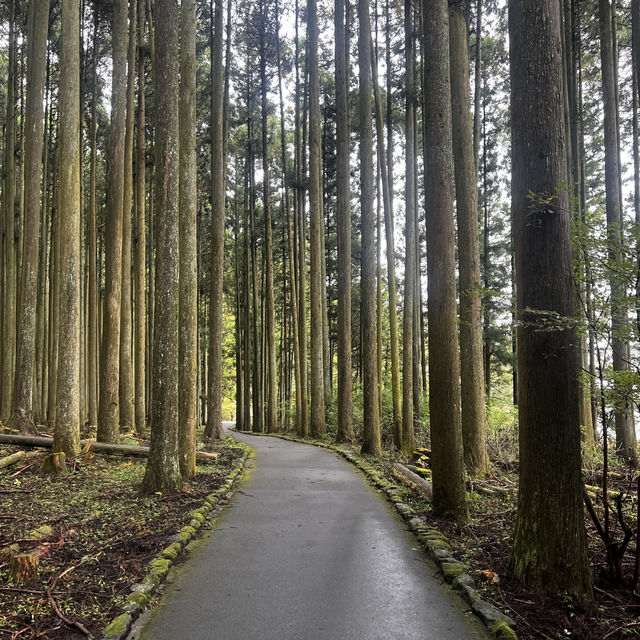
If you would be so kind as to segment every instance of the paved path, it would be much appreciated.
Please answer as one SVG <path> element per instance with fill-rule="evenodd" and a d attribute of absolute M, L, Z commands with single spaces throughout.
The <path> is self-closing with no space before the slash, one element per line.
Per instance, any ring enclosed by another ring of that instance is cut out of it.
<path fill-rule="evenodd" d="M 237 438 L 251 444 L 257 451 L 256 468 L 220 518 L 214 534 L 199 547 L 183 567 L 139 636 L 144 640 L 419 640 L 466 640 L 488 638 L 481 624 L 463 610 L 461 600 L 447 592 L 436 577 L 436 567 L 427 562 L 403 523 L 350 465 L 328 451 L 278 439 L 239 434 Z"/>

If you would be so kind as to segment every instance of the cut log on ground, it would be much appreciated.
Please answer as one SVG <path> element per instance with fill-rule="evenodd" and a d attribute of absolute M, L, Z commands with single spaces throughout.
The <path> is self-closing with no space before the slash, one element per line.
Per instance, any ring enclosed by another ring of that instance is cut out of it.
<path fill-rule="evenodd" d="M 149 447 L 132 445 L 122 445 L 96 442 L 88 440 L 81 440 L 83 446 L 89 444 L 94 451 L 105 454 L 114 455 L 148 457 L 149 453 Z M 44 447 L 51 448 L 53 444 L 53 439 L 44 437 L 34 436 L 26 436 L 10 434 L 0 434 L 0 443 L 23 446 Z M 218 454 L 205 452 L 196 452 L 196 461 L 205 464 L 214 464 L 217 460 Z"/>
<path fill-rule="evenodd" d="M 430 501 L 432 498 L 432 486 L 425 480 L 399 463 L 394 463 L 392 470 L 394 477 L 410 487 L 416 490 L 424 497 Z"/>
<path fill-rule="evenodd" d="M 0 458 L 0 469 L 6 468 L 15 464 L 21 461 L 37 457 L 43 454 L 37 451 L 27 452 L 23 451 L 19 451 L 3 458 Z"/>

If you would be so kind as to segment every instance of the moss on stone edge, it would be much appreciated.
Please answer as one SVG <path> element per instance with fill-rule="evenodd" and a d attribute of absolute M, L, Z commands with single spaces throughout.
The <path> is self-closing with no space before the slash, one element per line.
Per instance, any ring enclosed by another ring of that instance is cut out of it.
<path fill-rule="evenodd" d="M 133 620 L 132 615 L 128 613 L 123 613 L 114 619 L 105 629 L 103 636 L 105 640 L 122 640 L 128 632 Z"/>
<path fill-rule="evenodd" d="M 517 636 L 515 632 L 507 623 L 503 621 L 499 621 L 491 625 L 491 631 L 492 635 L 495 640 L 517 640 Z"/>
<path fill-rule="evenodd" d="M 103 631 L 103 640 L 121 640 L 125 638 L 135 618 L 148 605 L 149 597 L 168 574 L 173 562 L 182 550 L 195 535 L 197 529 L 206 519 L 215 506 L 221 502 L 235 482 L 245 472 L 247 461 L 255 459 L 255 452 L 250 446 L 243 443 L 238 443 L 245 453 L 240 463 L 235 465 L 227 477 L 224 485 L 213 493 L 206 497 L 203 506 L 189 513 L 190 524 L 182 528 L 174 537 L 174 542 L 162 550 L 148 565 L 148 571 L 143 582 L 132 586 L 132 593 L 127 596 L 126 601 L 125 612 L 112 620 Z M 198 522 L 198 527 L 191 526 Z"/>
<path fill-rule="evenodd" d="M 126 599 L 129 604 L 136 605 L 140 609 L 144 609 L 148 605 L 149 599 L 147 595 L 143 593 L 139 592 L 133 592 L 128 595 Z"/>

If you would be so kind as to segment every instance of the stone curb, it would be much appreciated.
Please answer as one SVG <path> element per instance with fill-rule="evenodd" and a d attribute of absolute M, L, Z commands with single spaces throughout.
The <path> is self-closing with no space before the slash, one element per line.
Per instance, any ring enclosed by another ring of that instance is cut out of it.
<path fill-rule="evenodd" d="M 238 432 L 259 436 L 269 436 L 300 443 L 313 445 L 333 452 L 342 457 L 362 472 L 371 485 L 376 487 L 396 509 L 402 517 L 425 551 L 437 564 L 446 582 L 456 590 L 475 615 L 479 617 L 486 626 L 495 640 L 519 640 L 514 630 L 516 625 L 515 621 L 488 602 L 480 599 L 475 588 L 475 581 L 468 571 L 468 566 L 453 558 L 450 544 L 445 536 L 436 528 L 427 526 L 426 521 L 415 513 L 408 505 L 404 504 L 399 496 L 399 490 L 397 486 L 388 482 L 374 467 L 361 457 L 337 445 L 320 441 L 303 439 L 287 434 L 274 434 L 246 432 Z"/>
<path fill-rule="evenodd" d="M 237 440 L 234 445 L 244 450 L 244 455 L 235 461 L 233 467 L 221 487 L 206 497 L 203 506 L 188 513 L 187 523 L 172 539 L 171 543 L 156 556 L 147 566 L 146 574 L 142 582 L 130 586 L 131 593 L 126 597 L 127 603 L 123 612 L 112 620 L 103 631 L 102 640 L 123 640 L 129 632 L 133 623 L 148 606 L 151 598 L 166 577 L 175 561 L 185 548 L 196 536 L 197 532 L 204 523 L 211 520 L 228 501 L 232 494 L 233 487 L 246 469 L 248 463 L 255 458 L 255 451 L 248 445 Z"/>

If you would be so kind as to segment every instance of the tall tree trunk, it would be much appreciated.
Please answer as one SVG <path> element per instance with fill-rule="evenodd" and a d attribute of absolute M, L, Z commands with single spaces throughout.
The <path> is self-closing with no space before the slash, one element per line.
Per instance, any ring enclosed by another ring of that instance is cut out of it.
<path fill-rule="evenodd" d="M 555 594 L 567 592 L 582 598 L 591 595 L 590 573 L 586 556 L 586 539 L 583 514 L 575 331 L 569 327 L 540 331 L 541 314 L 552 313 L 561 318 L 571 318 L 573 314 L 572 277 L 569 205 L 567 191 L 557 186 L 566 182 L 565 138 L 559 3 L 550 1 L 510 0 L 509 21 L 512 88 L 512 155 L 513 161 L 512 200 L 515 236 L 517 289 L 520 453 L 520 484 L 512 564 L 516 575 L 534 589 Z"/>
<path fill-rule="evenodd" d="M 244 173 L 244 215 L 243 226 L 244 230 L 243 265 L 243 273 L 244 285 L 243 289 L 244 301 L 244 361 L 245 365 L 244 378 L 245 395 L 244 400 L 244 412 L 245 421 L 242 429 L 250 430 L 251 418 L 251 375 L 252 371 L 251 364 L 251 339 L 252 335 L 251 314 L 251 293 L 250 278 L 251 274 L 250 227 L 250 197 L 248 193 L 249 177 L 248 154 L 246 156 Z"/>
<path fill-rule="evenodd" d="M 136 0 L 138 4 L 138 118 L 136 137 L 136 218 L 134 242 L 135 331 L 134 361 L 135 365 L 135 426 L 138 433 L 142 433 L 146 425 L 146 283 L 146 224 L 145 220 L 146 202 L 146 145 L 145 56 L 144 50 L 145 14 L 145 0 Z"/>
<path fill-rule="evenodd" d="M 90 164 L 89 207 L 87 226 L 88 230 L 88 320 L 88 338 L 87 363 L 88 385 L 88 425 L 97 425 L 98 391 L 98 342 L 99 338 L 98 325 L 98 290 L 97 267 L 97 157 L 97 88 L 98 84 L 97 71 L 97 49 L 98 11 L 94 6 L 94 26 L 92 40 L 92 85 L 90 139 Z"/>
<path fill-rule="evenodd" d="M 387 166 L 387 157 L 384 140 L 384 126 L 382 104 L 378 83 L 376 54 L 372 54 L 372 71 L 375 107 L 377 154 L 381 173 L 383 196 L 382 200 L 384 212 L 389 309 L 389 336 L 391 361 L 394 440 L 398 446 L 401 442 L 402 418 L 402 405 L 400 383 L 400 371 L 398 341 L 398 326 L 396 288 L 395 261 L 394 215 L 391 199 L 391 177 L 392 167 Z"/>
<path fill-rule="evenodd" d="M 178 491 L 182 485 L 179 460 L 178 430 L 178 352 L 179 274 L 179 162 L 176 152 L 179 142 L 179 44 L 178 33 L 179 11 L 177 0 L 155 0 L 155 16 L 156 34 L 162 45 L 155 49 L 154 69 L 155 123 L 155 184 L 156 246 L 156 304 L 154 334 L 153 379 L 153 393 L 149 458 L 142 486 L 142 492 L 148 494 L 158 491 L 169 493 Z"/>
<path fill-rule="evenodd" d="M 16 247 L 14 225 L 14 215 L 16 191 L 16 176 L 15 157 L 16 135 L 15 93 L 16 79 L 15 10 L 16 0 L 10 0 L 9 13 L 8 64 L 5 142 L 5 164 L 4 169 L 5 177 L 3 193 L 4 199 L 4 279 L 2 326 L 2 384 L 0 388 L 0 420 L 5 421 L 10 417 L 13 391 L 16 342 L 15 343 L 17 303 L 16 298 L 17 286 Z"/>
<path fill-rule="evenodd" d="M 137 24 L 137 0 L 131 0 L 129 7 L 128 68 L 126 108 L 125 150 L 124 159 L 122 245 L 122 271 L 120 337 L 120 378 L 119 393 L 120 425 L 124 427 L 135 428 L 134 383 L 133 374 L 132 343 L 132 287 L 131 274 L 132 250 L 133 158 L 135 114 L 135 72 Z"/>
<path fill-rule="evenodd" d="M 250 73 L 248 73 L 247 94 L 247 109 L 249 116 L 247 125 L 248 137 L 248 164 L 250 200 L 249 208 L 250 222 L 251 292 L 253 309 L 252 320 L 253 358 L 253 412 L 252 431 L 257 432 L 263 432 L 264 428 L 263 415 L 264 411 L 262 379 L 260 370 L 261 366 L 262 343 L 260 331 L 261 319 L 261 313 L 259 301 L 258 282 L 257 236 L 255 214 L 256 200 L 255 177 L 255 159 L 253 145 L 253 135 L 252 106 L 250 80 Z M 251 56 L 247 55 L 247 68 L 249 68 Z"/>
<path fill-rule="evenodd" d="M 617 107 L 613 52 L 612 23 L 611 6 L 609 0 L 599 0 L 599 15 L 601 50 L 604 123 L 606 203 L 608 247 L 610 266 L 612 354 L 614 372 L 629 371 L 630 355 L 627 333 L 627 316 L 625 284 L 620 277 L 616 266 L 620 263 L 622 256 L 623 233 L 622 206 L 619 184 L 620 167 L 618 149 L 618 130 L 616 113 Z M 616 437 L 616 445 L 619 455 L 634 465 L 638 463 L 635 433 L 630 399 L 623 394 L 614 410 Z"/>
<path fill-rule="evenodd" d="M 371 45 L 369 7 L 368 0 L 358 0 L 359 35 L 358 40 L 359 85 L 360 156 L 362 251 L 361 284 L 362 309 L 361 314 L 362 340 L 362 351 L 364 434 L 362 449 L 363 453 L 379 456 L 381 452 L 377 368 L 376 317 L 376 270 L 375 217 L 373 209 L 373 193 L 374 181 L 372 152 L 373 148 L 373 138 L 371 104 L 372 87 L 371 74 Z"/>
<path fill-rule="evenodd" d="M 468 518 L 462 458 L 462 438 L 460 404 L 459 360 L 456 307 L 454 224 L 453 198 L 451 98 L 450 81 L 448 9 L 446 0 L 423 0 L 424 50 L 430 53 L 425 59 L 424 117 L 426 121 L 425 187 L 427 220 L 428 314 L 429 344 L 429 390 L 433 483 L 433 505 L 435 513 L 450 515 L 461 522 Z"/>
<path fill-rule="evenodd" d="M 41 202 L 42 210 L 40 228 L 37 305 L 36 318 L 36 344 L 33 401 L 34 423 L 39 424 L 45 421 L 45 415 L 43 411 L 43 388 L 42 383 L 44 371 L 45 353 L 45 341 L 47 312 L 46 299 L 48 244 L 48 221 L 49 217 L 48 202 L 48 188 L 50 165 L 50 155 L 49 151 L 51 130 L 50 124 L 51 120 L 50 63 L 50 49 L 47 53 L 45 95 L 43 157 L 43 172 Z"/>
<path fill-rule="evenodd" d="M 280 38 L 280 16 L 278 0 L 275 1 L 276 18 L 276 37 L 278 68 L 278 81 L 280 104 L 280 135 L 283 188 L 284 193 L 283 204 L 284 209 L 285 231 L 288 253 L 291 296 L 291 316 L 292 324 L 291 331 L 293 343 L 294 373 L 296 397 L 296 433 L 302 433 L 302 387 L 301 364 L 298 319 L 298 301 L 297 278 L 295 266 L 295 253 L 293 231 L 291 220 L 290 193 L 288 185 L 288 165 L 287 161 L 284 104 L 282 85 L 282 72 Z"/>
<path fill-rule="evenodd" d="M 300 59 L 299 30 L 299 0 L 296 0 L 295 7 L 296 20 L 295 25 L 295 67 L 296 71 L 295 96 L 295 160 L 296 168 L 295 215 L 297 234 L 297 254 L 299 274 L 298 283 L 299 318 L 298 325 L 299 331 L 301 384 L 300 403 L 301 419 L 298 433 L 299 437 L 306 437 L 309 428 L 308 393 L 308 374 L 306 313 L 306 259 L 305 202 L 303 185 L 304 169 L 304 137 L 306 122 L 305 118 L 306 112 L 303 105 L 301 118 L 301 103 L 306 106 L 306 81 L 305 85 L 305 97 L 301 100 Z"/>
<path fill-rule="evenodd" d="M 62 0 L 61 16 L 60 61 L 60 201 L 61 205 L 60 244 L 60 301 L 64 308 L 59 325 L 60 352 L 59 356 L 56 417 L 54 432 L 53 451 L 63 452 L 69 457 L 77 455 L 80 450 L 80 326 L 81 319 L 80 236 L 80 90 L 79 13 L 77 0 Z"/>
<path fill-rule="evenodd" d="M 224 80 L 223 55 L 223 39 L 224 17 L 222 0 L 215 0 L 215 12 L 213 18 L 212 54 L 213 59 L 211 80 L 212 102 L 211 122 L 212 138 L 212 165 L 211 188 L 212 213 L 211 250 L 211 279 L 209 329 L 209 381 L 208 420 L 205 432 L 205 438 L 224 439 L 224 433 L 222 427 L 222 327 L 223 305 L 224 247 L 225 202 L 224 155 L 224 94 L 222 89 Z"/>
<path fill-rule="evenodd" d="M 345 24 L 345 0 L 335 0 L 335 41 L 336 125 L 336 206 L 338 254 L 338 325 L 337 329 L 338 391 L 338 425 L 336 438 L 337 442 L 351 442 L 354 438 L 353 424 L 351 342 L 351 283 L 352 279 L 351 258 L 351 228 L 349 158 L 348 80 L 348 55 Z"/>
<path fill-rule="evenodd" d="M 466 22 L 463 7 L 458 0 L 449 0 L 449 32 L 450 42 L 453 149 L 455 165 L 455 180 L 457 209 L 460 305 L 460 355 L 463 449 L 466 468 L 472 476 L 485 475 L 489 469 L 486 441 L 485 401 L 483 379 L 481 286 L 478 223 L 478 204 L 475 166 L 473 162 L 473 140 L 471 116 Z"/>
<path fill-rule="evenodd" d="M 310 427 L 312 436 L 319 437 L 325 433 L 325 400 L 324 396 L 322 287 L 326 285 L 322 280 L 322 225 L 324 224 L 322 212 L 321 169 L 322 170 L 318 65 L 318 33 L 316 0 L 307 0 L 307 48 L 309 63 L 309 196 L 310 218 L 310 273 L 311 377 L 311 422 Z"/>
<path fill-rule="evenodd" d="M 119 390 L 120 374 L 119 367 L 121 306 L 124 181 L 127 84 L 126 73 L 126 63 L 128 36 L 127 21 L 127 0 L 113 0 L 112 42 L 113 59 L 112 74 L 111 119 L 108 154 L 107 187 L 107 205 L 105 227 L 105 297 L 101 349 L 97 440 L 105 442 L 117 442 L 119 438 Z"/>
<path fill-rule="evenodd" d="M 640 233 L 640 124 L 639 120 L 640 102 L 640 0 L 632 0 L 631 5 L 632 29 L 632 60 L 633 82 L 633 149 L 634 171 L 634 206 L 636 234 Z M 639 260 L 636 278 L 636 331 L 640 330 L 640 262 Z M 640 237 L 637 236 L 636 245 L 636 255 L 640 257 Z"/>
<path fill-rule="evenodd" d="M 481 117 L 482 73 L 481 75 L 482 65 L 482 0 L 476 0 L 475 46 L 474 85 L 474 105 L 473 128 L 473 135 L 474 167 L 477 169 L 479 165 L 479 154 L 482 122 Z"/>
<path fill-rule="evenodd" d="M 261 99 L 261 127 L 262 149 L 263 189 L 263 208 L 265 231 L 265 242 L 264 246 L 265 260 L 265 274 L 266 286 L 265 297 L 266 377 L 266 431 L 273 434 L 277 429 L 277 382 L 275 336 L 275 322 L 273 260 L 273 238 L 271 214 L 269 161 L 268 154 L 267 87 L 267 76 L 266 26 L 267 18 L 263 0 L 260 0 L 260 24 L 259 39 L 260 61 Z"/>
<path fill-rule="evenodd" d="M 182 0 L 181 7 L 180 51 L 179 186 L 180 235 L 179 244 L 179 318 L 179 432 L 180 468 L 183 479 L 190 479 L 196 472 L 197 380 L 197 201 L 196 180 L 197 176 L 196 153 L 196 9 L 194 0 Z"/>
<path fill-rule="evenodd" d="M 415 139 L 415 122 L 416 96 L 414 35 L 411 0 L 405 0 L 404 7 L 406 108 L 405 113 L 405 209 L 406 213 L 405 228 L 405 265 L 403 327 L 403 417 L 400 446 L 406 454 L 412 453 L 414 446 L 414 403 L 413 398 L 414 390 L 413 369 L 414 351 L 414 333 L 420 329 L 415 326 L 414 301 L 416 290 L 416 250 L 417 246 L 415 212 L 415 158 L 416 154 Z"/>
<path fill-rule="evenodd" d="M 33 377 L 35 354 L 35 329 L 36 321 L 39 233 L 41 202 L 44 91 L 46 70 L 46 56 L 49 15 L 49 0 L 30 2 L 28 18 L 28 86 L 24 143 L 24 198 L 24 224 L 21 229 L 29 231 L 23 237 L 22 259 L 16 343 L 16 361 L 12 413 L 9 424 L 26 434 L 37 432 L 33 418 Z"/>

